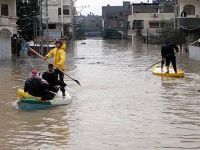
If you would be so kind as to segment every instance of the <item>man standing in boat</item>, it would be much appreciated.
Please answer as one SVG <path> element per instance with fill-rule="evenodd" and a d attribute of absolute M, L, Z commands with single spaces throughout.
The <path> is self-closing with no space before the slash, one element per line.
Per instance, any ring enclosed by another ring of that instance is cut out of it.
<path fill-rule="evenodd" d="M 57 46 L 49 52 L 44 59 L 46 60 L 46 59 L 50 57 L 54 57 L 53 65 L 56 67 L 55 70 L 55 71 L 58 75 L 59 77 L 59 81 L 61 84 L 61 88 L 60 90 L 62 91 L 62 95 L 65 96 L 65 88 L 66 84 L 64 82 L 64 73 L 61 71 L 65 71 L 64 70 L 66 59 L 66 53 L 64 49 L 62 47 L 62 43 L 59 39 L 58 41 L 56 41 L 55 45 Z"/>
<path fill-rule="evenodd" d="M 175 74 L 176 72 L 177 74 L 176 59 L 175 52 L 173 51 L 176 51 L 176 54 L 179 50 L 179 49 L 176 44 L 172 43 L 170 40 L 166 40 L 165 44 L 162 46 L 161 51 L 162 60 L 161 65 L 161 69 L 163 68 L 164 62 L 165 60 L 166 64 L 167 72 L 165 73 L 169 73 L 169 67 L 171 61 Z"/>

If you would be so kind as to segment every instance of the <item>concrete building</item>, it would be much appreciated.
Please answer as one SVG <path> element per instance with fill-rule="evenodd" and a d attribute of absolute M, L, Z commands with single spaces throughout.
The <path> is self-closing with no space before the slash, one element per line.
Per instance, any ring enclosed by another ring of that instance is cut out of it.
<path fill-rule="evenodd" d="M 196 30 L 200 29 L 200 1 L 198 0 L 179 0 L 177 1 L 177 5 L 176 12 L 177 12 L 176 16 L 178 20 L 178 28 L 179 28 L 192 31 L 192 30 Z M 182 13 L 184 12 L 185 14 Z"/>
<path fill-rule="evenodd" d="M 128 16 L 129 26 L 129 30 L 128 35 L 132 37 L 135 36 L 139 35 L 140 36 L 147 36 L 147 34 L 157 35 L 159 30 L 161 26 L 161 22 L 165 21 L 172 22 L 174 21 L 174 12 L 173 5 L 169 5 L 169 7 L 163 7 L 161 6 L 157 3 L 138 3 L 136 4 L 132 4 L 132 14 Z"/>
<path fill-rule="evenodd" d="M 0 10 L 1 15 L 0 16 L 0 58 L 3 58 L 10 57 L 12 53 L 11 52 L 11 37 L 15 34 L 17 33 L 16 24 L 17 17 L 16 16 L 16 0 L 1 0 L 0 2 L 0 6 L 1 12 Z"/>
<path fill-rule="evenodd" d="M 75 22 L 76 26 L 75 30 L 82 30 L 85 34 L 85 36 L 101 36 L 102 30 L 102 16 L 97 16 L 91 13 L 86 16 L 81 15 L 79 16 L 75 16 Z"/>
<path fill-rule="evenodd" d="M 74 8 L 74 0 L 57 0 L 55 1 L 48 1 L 48 16 L 49 20 L 48 21 L 48 28 L 49 36 L 53 37 L 51 38 L 56 38 L 56 39 L 60 38 L 61 35 L 66 35 L 72 32 L 73 28 L 73 24 Z"/>
<path fill-rule="evenodd" d="M 191 59 L 192 57 L 193 59 L 195 55 L 196 59 L 198 55 L 198 60 L 200 60 L 199 54 L 200 50 L 200 41 L 197 40 L 200 38 L 200 1 L 198 0 L 177 0 L 176 10 L 177 14 L 176 13 L 177 21 L 177 28 L 179 28 L 183 33 L 186 37 L 186 41 L 188 44 L 193 42 L 196 41 L 196 43 L 195 43 L 189 47 L 189 51 Z"/>
<path fill-rule="evenodd" d="M 102 9 L 103 25 L 103 29 L 115 29 L 119 32 L 120 32 L 123 37 L 126 38 L 127 34 L 128 20 L 128 15 L 132 14 L 131 13 L 131 11 L 130 2 L 124 1 L 123 4 L 123 6 L 109 6 L 111 5 L 103 6 Z"/>

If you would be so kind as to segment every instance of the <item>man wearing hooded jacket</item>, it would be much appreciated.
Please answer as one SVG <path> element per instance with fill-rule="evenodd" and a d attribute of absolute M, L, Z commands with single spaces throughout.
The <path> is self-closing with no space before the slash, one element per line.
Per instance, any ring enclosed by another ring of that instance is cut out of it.
<path fill-rule="evenodd" d="M 65 50 L 60 46 L 62 46 L 62 42 L 58 40 L 55 44 L 56 44 L 56 47 L 49 52 L 44 59 L 46 60 L 46 59 L 50 57 L 54 57 L 53 65 L 56 66 L 55 71 L 59 76 L 59 80 L 61 85 L 61 90 L 64 97 L 65 95 L 65 88 L 66 84 L 64 82 L 64 73 L 62 71 L 65 71 L 64 70 L 66 59 L 66 54 Z M 63 70 L 61 71 L 59 70 Z"/>

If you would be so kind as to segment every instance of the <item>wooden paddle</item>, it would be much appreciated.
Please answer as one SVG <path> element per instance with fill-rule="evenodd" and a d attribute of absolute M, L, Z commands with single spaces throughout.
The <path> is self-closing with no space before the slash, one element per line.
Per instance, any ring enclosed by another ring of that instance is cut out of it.
<path fill-rule="evenodd" d="M 45 59 L 45 57 L 44 57 L 37 52 L 33 49 L 29 47 L 30 51 L 31 51 L 40 57 L 47 62 L 53 64 L 51 62 Z M 70 79 L 74 81 L 80 86 L 81 86 L 80 82 L 77 80 L 76 80 L 64 72 L 63 70 L 59 69 L 62 73 L 69 77 Z M 56 68 L 57 68 L 54 64 L 52 65 Z"/>
<path fill-rule="evenodd" d="M 146 69 L 144 70 L 147 71 L 148 70 L 157 64 L 162 62 L 163 61 L 167 60 L 165 58 L 153 64 L 149 67 Z M 184 47 L 186 48 L 190 46 L 199 41 L 200 41 L 200 39 L 197 40 L 190 44 Z M 176 55 L 179 51 L 174 54 Z M 169 55 L 165 56 L 168 57 Z M 169 54 L 171 55 L 173 54 Z"/>

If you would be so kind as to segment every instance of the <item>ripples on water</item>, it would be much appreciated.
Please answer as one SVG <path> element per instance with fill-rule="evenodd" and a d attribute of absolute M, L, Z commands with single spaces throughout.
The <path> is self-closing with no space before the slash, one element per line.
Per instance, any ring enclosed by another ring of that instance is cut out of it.
<path fill-rule="evenodd" d="M 0 70 L 1 74 L 0 79 L 1 86 L 0 117 L 0 149 L 63 149 L 78 150 L 82 149 L 93 150 L 119 150 L 124 149 L 128 150 L 137 149 L 147 150 L 164 149 L 176 150 L 189 149 L 200 149 L 200 136 L 199 132 L 200 128 L 200 103 L 199 99 L 200 79 L 198 67 L 200 62 L 189 58 L 186 53 L 178 54 L 177 59 L 178 66 L 185 69 L 186 73 L 185 77 L 181 79 L 167 78 L 163 78 L 152 75 L 150 70 L 145 72 L 146 68 L 160 59 L 160 45 L 151 45 L 147 46 L 137 41 L 120 41 L 113 40 L 109 41 L 104 41 L 100 39 L 96 40 L 89 39 L 85 41 L 87 43 L 82 46 L 81 41 L 77 42 L 74 49 L 68 52 L 68 66 L 66 66 L 66 72 L 83 84 L 81 88 L 67 78 L 66 80 L 73 98 L 72 104 L 51 109 L 36 111 L 18 111 L 15 107 L 16 97 L 15 93 L 18 88 L 23 88 L 24 81 L 29 74 L 31 68 L 35 67 L 42 71 L 46 69 L 47 64 L 38 58 L 22 57 L 14 61 L 10 60 L 5 60 L 0 62 L 1 66 Z"/>

